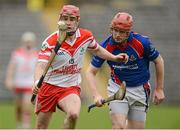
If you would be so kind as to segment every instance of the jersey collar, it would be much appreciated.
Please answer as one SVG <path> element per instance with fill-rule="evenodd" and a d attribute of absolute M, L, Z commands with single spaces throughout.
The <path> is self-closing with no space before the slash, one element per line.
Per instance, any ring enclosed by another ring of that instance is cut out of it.
<path fill-rule="evenodd" d="M 126 49 L 129 44 L 133 39 L 133 32 L 130 32 L 127 42 L 128 43 L 120 46 L 116 44 L 114 44 L 114 42 L 112 38 L 112 36 L 110 36 L 110 41 L 109 39 L 110 43 L 109 41 L 110 45 L 111 45 L 115 47 L 116 48 L 118 48 L 123 51 L 124 50 Z"/>
<path fill-rule="evenodd" d="M 81 37 L 80 31 L 79 28 L 78 28 L 75 33 L 75 38 L 72 42 L 65 40 L 66 43 L 72 46 L 73 46 L 77 39 L 77 38 Z"/>

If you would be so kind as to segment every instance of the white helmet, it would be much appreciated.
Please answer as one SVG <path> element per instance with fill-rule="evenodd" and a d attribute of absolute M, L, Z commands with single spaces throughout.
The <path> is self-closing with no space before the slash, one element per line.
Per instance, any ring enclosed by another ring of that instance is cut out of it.
<path fill-rule="evenodd" d="M 23 34 L 21 38 L 22 41 L 25 42 L 30 41 L 35 42 L 36 40 L 36 35 L 32 32 L 27 32 L 23 33 Z"/>

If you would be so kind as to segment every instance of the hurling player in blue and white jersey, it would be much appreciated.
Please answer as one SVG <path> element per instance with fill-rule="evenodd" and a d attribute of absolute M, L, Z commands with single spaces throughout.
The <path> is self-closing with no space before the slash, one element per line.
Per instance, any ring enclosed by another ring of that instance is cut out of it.
<path fill-rule="evenodd" d="M 131 15 L 127 13 L 123 12 L 118 12 L 114 17 L 111 22 L 111 27 L 110 29 L 111 35 L 101 43 L 101 46 L 113 54 L 116 55 L 120 53 L 125 53 L 129 55 L 129 59 L 128 63 L 120 62 L 107 61 L 111 71 L 110 78 L 108 82 L 108 95 L 110 96 L 114 94 L 120 88 L 118 87 L 124 80 L 126 83 L 126 95 L 123 101 L 117 100 L 110 102 L 109 106 L 111 119 L 112 123 L 112 129 L 121 129 L 126 128 L 131 129 L 135 128 L 136 129 L 141 129 L 145 128 L 146 115 L 147 111 L 150 94 L 150 86 L 149 82 L 150 78 L 150 74 L 149 65 L 151 61 L 154 63 L 156 72 L 155 71 L 156 77 L 156 87 L 153 94 L 153 102 L 157 105 L 163 101 L 165 97 L 163 87 L 164 89 L 164 63 L 163 59 L 156 48 L 153 46 L 148 37 L 139 34 L 132 31 L 133 19 Z M 94 101 L 99 107 L 102 106 L 102 102 L 103 98 L 99 93 L 96 88 L 96 84 L 95 77 L 98 71 L 104 62 L 105 60 L 97 56 L 94 56 L 88 69 L 86 74 L 87 80 L 92 91 Z"/>

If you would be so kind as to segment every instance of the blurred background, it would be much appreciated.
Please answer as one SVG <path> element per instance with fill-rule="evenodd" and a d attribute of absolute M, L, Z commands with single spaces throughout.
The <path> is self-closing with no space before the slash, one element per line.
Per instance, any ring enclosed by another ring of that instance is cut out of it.
<path fill-rule="evenodd" d="M 81 20 L 80 25 L 82 28 L 86 28 L 92 31 L 97 41 L 100 42 L 109 35 L 109 24 L 114 15 L 119 11 L 124 11 L 130 13 L 134 18 L 134 25 L 133 30 L 141 34 L 149 36 L 151 40 L 164 58 L 165 64 L 165 91 L 166 99 L 162 105 L 158 106 L 151 105 L 147 120 L 147 128 L 168 128 L 166 129 L 180 128 L 180 79 L 180 75 L 179 77 L 180 70 L 178 66 L 180 63 L 180 29 L 179 25 L 180 21 L 180 0 L 75 0 L 4 0 L 0 0 L 0 128 L 14 128 L 15 124 L 13 94 L 6 89 L 4 85 L 5 74 L 11 53 L 19 44 L 22 33 L 29 31 L 34 32 L 37 36 L 38 44 L 38 48 L 40 48 L 42 41 L 51 33 L 57 29 L 57 22 L 60 9 L 64 4 L 72 4 L 80 7 L 81 15 Z M 78 123 L 77 128 L 84 128 L 88 129 L 93 128 L 107 129 L 111 128 L 107 107 L 96 109 L 91 113 L 89 115 L 86 111 L 88 104 L 92 103 L 91 96 L 85 80 L 83 77 L 82 88 L 82 102 L 83 100 L 82 113 Z M 99 88 L 98 88 L 102 95 L 106 98 L 106 88 L 109 70 L 105 64 L 97 76 Z M 55 116 L 49 128 L 59 128 L 61 121 L 62 123 L 61 116 Z M 83 73 L 90 62 L 91 54 L 87 53 L 84 59 L 84 67 L 81 75 L 84 77 Z M 152 91 L 154 88 L 154 76 L 152 72 L 151 79 Z M 32 127 L 34 129 L 35 115 L 32 120 Z M 150 71 L 154 71 L 153 65 Z"/>

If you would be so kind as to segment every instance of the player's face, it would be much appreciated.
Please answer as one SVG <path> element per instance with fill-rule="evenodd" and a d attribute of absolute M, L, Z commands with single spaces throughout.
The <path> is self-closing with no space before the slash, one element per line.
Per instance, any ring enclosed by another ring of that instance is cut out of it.
<path fill-rule="evenodd" d="M 114 28 L 110 31 L 112 31 L 113 40 L 114 38 L 115 42 L 122 44 L 121 43 L 127 42 L 127 41 L 129 34 L 130 31 L 124 30 Z"/>
<path fill-rule="evenodd" d="M 26 40 L 28 41 L 23 41 L 23 45 L 28 49 L 34 48 L 35 44 L 35 42 L 34 41 Z"/>
<path fill-rule="evenodd" d="M 60 20 L 64 21 L 66 23 L 68 30 L 67 32 L 75 32 L 77 29 L 79 25 L 79 19 L 77 17 L 70 15 L 64 15 L 62 16 L 61 16 Z"/>

